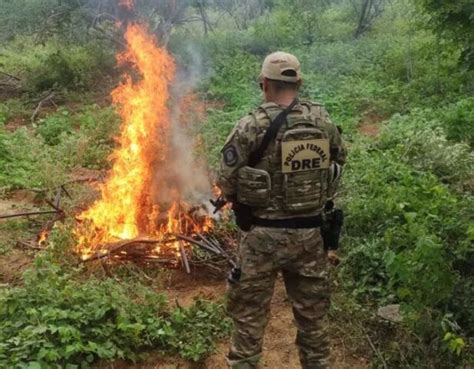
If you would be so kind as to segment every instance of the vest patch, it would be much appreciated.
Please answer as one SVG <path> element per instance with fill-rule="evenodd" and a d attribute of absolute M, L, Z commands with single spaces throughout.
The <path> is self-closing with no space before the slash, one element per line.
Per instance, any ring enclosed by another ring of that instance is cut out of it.
<path fill-rule="evenodd" d="M 282 142 L 282 173 L 288 173 L 320 169 L 328 169 L 329 167 L 330 158 L 329 139 L 317 139 Z"/>
<path fill-rule="evenodd" d="M 223 153 L 224 161 L 227 166 L 232 167 L 236 165 L 238 161 L 238 156 L 236 147 L 233 145 L 228 145 L 228 146 L 224 148 Z"/>

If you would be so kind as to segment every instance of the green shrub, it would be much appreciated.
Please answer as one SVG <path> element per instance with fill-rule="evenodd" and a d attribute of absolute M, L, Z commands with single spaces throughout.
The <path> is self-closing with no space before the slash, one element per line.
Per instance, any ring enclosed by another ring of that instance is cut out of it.
<path fill-rule="evenodd" d="M 257 102 L 256 98 L 258 89 L 257 81 L 260 65 L 260 61 L 253 56 L 239 51 L 236 51 L 228 55 L 222 55 L 213 65 L 213 71 L 214 73 L 209 81 L 207 92 L 209 97 L 216 100 L 224 100 L 228 109 L 235 108 L 242 110 L 252 106 Z"/>
<path fill-rule="evenodd" d="M 24 286 L 0 290 L 0 367 L 55 368 L 59 367 L 86 368 L 97 359 L 107 359 L 122 358 L 136 360 L 142 350 L 154 348 L 180 355 L 187 359 L 197 361 L 214 349 L 216 341 L 228 334 L 229 326 L 222 305 L 199 301 L 189 308 L 169 309 L 164 295 L 135 284 L 117 283 L 114 279 L 98 280 L 92 278 L 83 282 L 74 280 L 79 270 L 66 272 L 48 261 L 48 257 L 37 257 L 33 268 L 25 273 Z"/>
<path fill-rule="evenodd" d="M 73 128 L 71 119 L 69 115 L 69 111 L 65 109 L 61 109 L 54 114 L 48 115 L 46 118 L 42 119 L 38 122 L 38 126 L 36 130 L 39 134 L 44 140 L 46 144 L 51 145 L 56 145 L 61 141 L 61 137 L 73 133 Z"/>
<path fill-rule="evenodd" d="M 438 117 L 446 131 L 447 137 L 450 140 L 468 143 L 472 148 L 474 145 L 474 98 L 468 98 L 466 97 L 450 105 L 443 109 L 440 109 Z"/>
<path fill-rule="evenodd" d="M 113 107 L 101 108 L 95 104 L 90 106 L 85 106 L 80 112 L 73 114 L 63 112 L 58 115 L 53 115 L 53 122 L 57 122 L 58 131 L 59 135 L 57 144 L 53 155 L 56 159 L 64 164 L 68 169 L 78 166 L 94 169 L 108 168 L 110 164 L 108 158 L 115 144 L 114 138 L 117 134 L 120 121 Z M 65 126 L 65 130 L 60 133 L 60 126 Z M 62 123 L 63 119 L 68 121 Z"/>
<path fill-rule="evenodd" d="M 48 147 L 43 145 L 43 142 L 25 128 L 21 128 L 12 133 L 3 132 L 0 128 L 0 187 L 10 188 L 16 188 L 55 187 L 64 182 L 66 174 L 63 167 L 60 162 L 55 162 Z"/>
<path fill-rule="evenodd" d="M 452 105 L 445 109 L 441 108 L 434 110 L 415 110 L 412 114 L 404 116 L 395 115 L 384 128 L 380 141 L 377 146 L 384 150 L 396 148 L 404 162 L 409 163 L 418 170 L 433 172 L 444 182 L 454 184 L 460 184 L 472 178 L 472 174 L 474 170 L 474 155 L 468 144 L 449 141 L 446 136 L 444 128 L 449 120 L 444 118 L 443 113 L 447 116 L 456 116 L 457 107 Z M 459 119 L 458 123 L 466 127 L 467 137 L 469 134 L 469 124 L 463 125 L 463 121 Z"/>
<path fill-rule="evenodd" d="M 84 90 L 93 86 L 103 77 L 111 74 L 115 61 L 113 54 L 114 50 L 109 47 L 105 48 L 100 42 L 85 44 L 77 44 L 67 43 L 62 40 L 53 37 L 42 43 L 38 43 L 34 37 L 20 36 L 8 43 L 0 56 L 0 63 L 10 74 L 18 74 L 25 89 L 36 96 L 38 92 L 50 89 L 67 89 Z"/>

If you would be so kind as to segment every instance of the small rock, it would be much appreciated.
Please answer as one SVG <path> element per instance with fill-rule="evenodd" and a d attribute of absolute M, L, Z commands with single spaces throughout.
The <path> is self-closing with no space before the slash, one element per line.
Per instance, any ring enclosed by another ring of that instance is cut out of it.
<path fill-rule="evenodd" d="M 386 320 L 397 323 L 402 321 L 403 320 L 402 316 L 400 312 L 400 305 L 398 304 L 393 304 L 381 307 L 378 308 L 377 315 Z"/>

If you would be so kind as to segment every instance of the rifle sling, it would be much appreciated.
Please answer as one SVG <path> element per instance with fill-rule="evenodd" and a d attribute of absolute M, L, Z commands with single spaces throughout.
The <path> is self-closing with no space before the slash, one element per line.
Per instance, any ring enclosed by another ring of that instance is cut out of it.
<path fill-rule="evenodd" d="M 280 129 L 282 125 L 286 120 L 287 116 L 298 102 L 298 100 L 294 99 L 291 104 L 286 107 L 283 111 L 279 113 L 275 119 L 271 122 L 269 127 L 266 131 L 261 143 L 260 146 L 249 155 L 249 159 L 247 165 L 250 167 L 255 167 L 262 158 L 264 153 L 271 141 L 272 141 L 276 138 L 277 134 Z"/>

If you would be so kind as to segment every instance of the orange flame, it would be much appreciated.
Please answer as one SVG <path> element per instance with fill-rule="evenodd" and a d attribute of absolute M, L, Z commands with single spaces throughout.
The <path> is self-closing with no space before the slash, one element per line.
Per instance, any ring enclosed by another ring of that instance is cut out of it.
<path fill-rule="evenodd" d="M 49 233 L 47 229 L 45 229 L 41 231 L 38 237 L 38 239 L 37 244 L 41 246 L 42 245 L 44 244 L 48 237 Z"/>
<path fill-rule="evenodd" d="M 118 56 L 118 64 L 132 64 L 142 76 L 140 80 L 130 74 L 125 75 L 124 82 L 112 92 L 113 102 L 119 106 L 119 113 L 122 119 L 121 133 L 118 139 L 119 147 L 111 154 L 112 169 L 106 181 L 100 188 L 101 198 L 88 209 L 78 216 L 80 223 L 75 232 L 78 239 L 78 251 L 85 259 L 104 244 L 114 242 L 118 239 L 132 239 L 143 233 L 155 236 L 178 232 L 193 226 L 194 220 L 182 212 L 179 194 L 175 194 L 169 183 L 159 183 L 163 188 L 168 204 L 162 204 L 168 219 L 158 222 L 163 213 L 152 197 L 152 188 L 159 193 L 161 188 L 156 189 L 156 170 L 166 171 L 166 164 L 170 157 L 170 112 L 167 105 L 170 97 L 170 86 L 175 74 L 175 64 L 171 55 L 163 48 L 158 48 L 155 41 L 142 25 L 132 24 L 127 26 L 125 38 L 128 47 L 126 51 Z"/>

